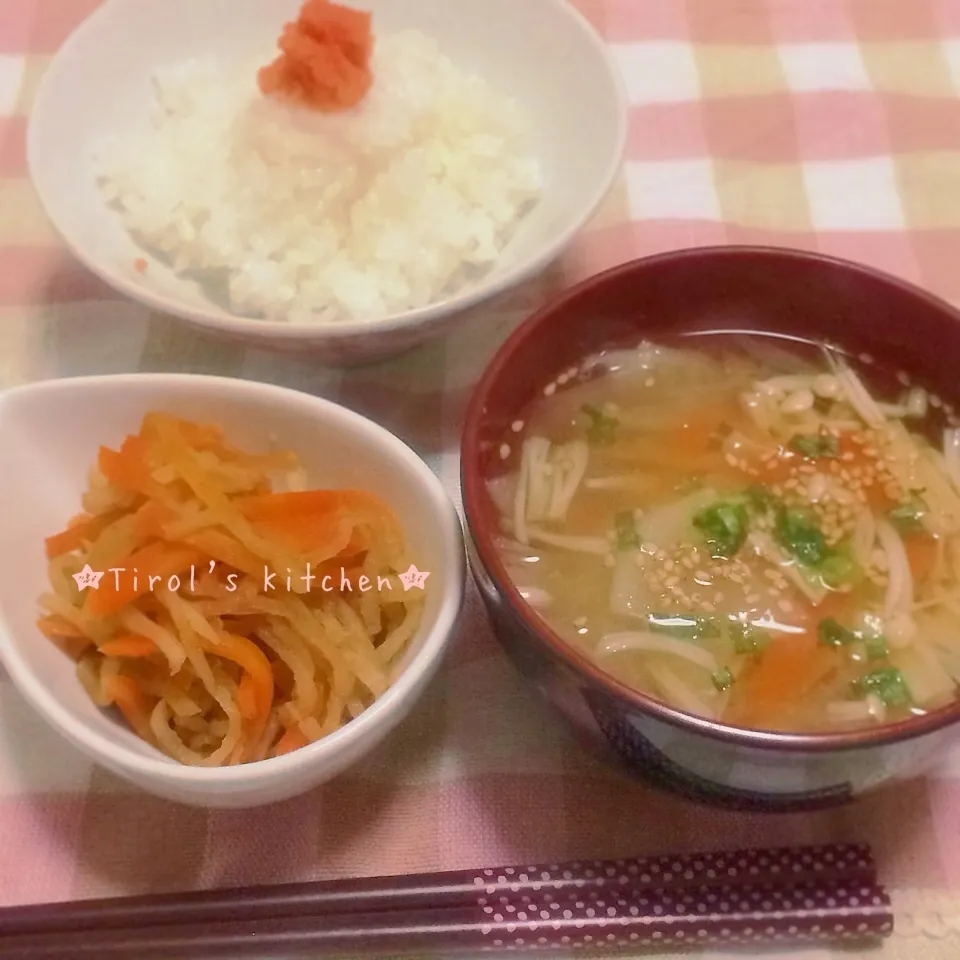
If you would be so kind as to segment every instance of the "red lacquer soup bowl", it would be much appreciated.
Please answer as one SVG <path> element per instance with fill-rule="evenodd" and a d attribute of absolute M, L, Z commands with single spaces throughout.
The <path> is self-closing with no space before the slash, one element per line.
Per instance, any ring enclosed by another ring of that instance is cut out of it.
<path fill-rule="evenodd" d="M 683 713 L 623 685 L 562 640 L 524 601 L 509 577 L 494 542 L 500 521 L 485 484 L 504 470 L 500 447 L 512 424 L 546 384 L 599 349 L 696 331 L 764 331 L 809 341 L 826 341 L 876 360 L 876 367 L 903 371 L 950 403 L 960 398 L 955 366 L 960 356 L 960 314 L 945 303 L 894 278 L 854 264 L 799 251 L 730 247 L 682 251 L 627 263 L 571 289 L 525 321 L 504 344 L 482 376 L 468 410 L 462 449 L 462 484 L 473 571 L 498 638 L 524 677 L 565 716 L 588 745 L 616 758 L 637 773 L 692 798 L 741 808 L 770 811 L 808 809 L 844 801 L 884 783 L 916 775 L 942 755 L 957 732 L 960 704 L 868 730 L 825 734 L 790 734 L 738 728 Z"/>

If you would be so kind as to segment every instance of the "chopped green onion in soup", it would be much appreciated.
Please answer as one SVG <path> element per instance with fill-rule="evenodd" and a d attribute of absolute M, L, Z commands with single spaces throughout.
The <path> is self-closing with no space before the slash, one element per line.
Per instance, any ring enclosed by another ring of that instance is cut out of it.
<path fill-rule="evenodd" d="M 813 435 L 795 435 L 790 442 L 790 448 L 808 459 L 831 458 L 836 459 L 839 455 L 839 442 L 837 437 L 830 433 L 823 432 Z"/>
<path fill-rule="evenodd" d="M 893 666 L 872 671 L 853 681 L 851 686 L 855 694 L 865 696 L 871 693 L 876 694 L 887 707 L 903 707 L 912 704 L 912 695 L 901 671 Z"/>
<path fill-rule="evenodd" d="M 728 558 L 736 555 L 743 545 L 749 531 L 749 519 L 747 511 L 743 504 L 731 502 L 722 502 L 713 505 L 699 512 L 693 519 L 694 526 L 703 533 L 708 545 L 718 557 Z"/>
<path fill-rule="evenodd" d="M 821 645 L 832 647 L 840 647 L 849 646 L 857 642 L 858 638 L 856 633 L 842 625 L 832 618 L 828 618 L 821 621 L 818 627 L 818 638 Z"/>
<path fill-rule="evenodd" d="M 911 533 L 920 532 L 925 529 L 922 522 L 925 511 L 924 503 L 918 498 L 912 498 L 911 500 L 901 503 L 887 511 L 886 515 L 888 519 L 900 533 Z"/>
<path fill-rule="evenodd" d="M 724 692 L 730 688 L 734 682 L 734 677 L 730 669 L 726 667 L 721 670 L 713 674 L 711 678 L 714 685 L 719 692 Z"/>
<path fill-rule="evenodd" d="M 853 583 L 858 577 L 860 573 L 858 565 L 852 558 L 841 552 L 833 551 L 818 566 L 817 571 L 827 586 L 836 588 Z"/>
<path fill-rule="evenodd" d="M 777 540 L 785 549 L 802 563 L 809 566 L 817 566 L 827 558 L 829 551 L 824 535 L 811 517 L 808 511 L 794 508 L 782 508 L 778 511 L 775 529 Z"/>

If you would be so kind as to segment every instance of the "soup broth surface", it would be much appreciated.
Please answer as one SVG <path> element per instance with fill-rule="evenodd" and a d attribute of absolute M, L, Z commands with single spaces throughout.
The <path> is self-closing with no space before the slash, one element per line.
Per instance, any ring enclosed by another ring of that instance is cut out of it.
<path fill-rule="evenodd" d="M 951 703 L 960 677 L 960 439 L 942 402 L 894 371 L 877 371 L 823 345 L 799 349 L 776 337 L 716 333 L 598 353 L 550 384 L 503 439 L 500 454 L 507 472 L 490 482 L 490 492 L 502 515 L 502 558 L 522 595 L 558 634 L 622 682 L 683 711 L 738 726 L 796 732 L 847 730 L 901 720 Z M 871 382 L 894 384 L 894 389 L 871 393 Z"/>

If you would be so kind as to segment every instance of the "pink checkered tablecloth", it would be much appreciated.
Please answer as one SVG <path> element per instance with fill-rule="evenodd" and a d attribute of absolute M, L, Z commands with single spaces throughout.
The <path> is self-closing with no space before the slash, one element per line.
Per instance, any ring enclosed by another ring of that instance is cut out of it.
<path fill-rule="evenodd" d="M 463 405 L 485 361 L 520 318 L 554 290 L 618 261 L 673 248 L 721 243 L 765 243 L 809 248 L 870 263 L 960 302 L 960 0 L 577 0 L 607 39 L 630 92 L 632 119 L 626 168 L 601 214 L 558 265 L 509 299 L 495 314 L 478 310 L 455 335 L 398 361 L 346 373 L 321 369 L 309 361 L 210 342 L 112 293 L 67 255 L 41 213 L 25 174 L 24 138 L 31 99 L 51 54 L 99 0 L 0 0 L 0 384 L 104 372 L 184 370 L 272 381 L 334 398 L 386 424 L 433 465 L 459 504 L 457 443 Z M 84 760 L 34 716 L 0 670 L 0 904 L 45 900 L 529 861 L 843 839 L 864 839 L 874 846 L 897 907 L 897 934 L 876 957 L 951 960 L 960 954 L 960 749 L 929 777 L 820 814 L 766 818 L 707 809 L 656 794 L 593 763 L 521 686 L 493 642 L 474 594 L 455 651 L 413 716 L 377 754 L 338 781 L 296 801 L 252 812 L 208 812 L 181 808 L 133 791 Z M 829 950 L 797 954 L 828 960 Z"/>

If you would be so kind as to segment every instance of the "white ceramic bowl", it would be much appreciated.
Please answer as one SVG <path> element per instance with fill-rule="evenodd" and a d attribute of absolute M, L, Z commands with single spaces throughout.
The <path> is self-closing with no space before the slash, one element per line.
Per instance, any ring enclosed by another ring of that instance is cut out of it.
<path fill-rule="evenodd" d="M 174 374 L 137 374 L 48 381 L 0 393 L 0 446 L 5 452 L 5 468 L 0 473 L 0 496 L 5 519 L 0 531 L 0 656 L 16 687 L 46 721 L 94 761 L 158 796 L 186 803 L 214 807 L 252 806 L 289 798 L 339 774 L 382 740 L 406 715 L 434 673 L 451 638 L 462 603 L 465 560 L 461 526 L 455 510 L 437 478 L 409 448 L 383 428 L 333 403 L 284 388 L 237 380 Z M 168 759 L 93 704 L 77 680 L 73 662 L 36 630 L 37 598 L 47 588 L 43 538 L 60 529 L 76 511 L 99 445 L 117 445 L 127 433 L 136 432 L 146 411 L 159 410 L 221 424 L 232 442 L 252 450 L 287 447 L 299 453 L 313 485 L 365 488 L 389 502 L 404 526 L 413 562 L 430 573 L 425 615 L 397 682 L 361 716 L 321 741 L 279 758 L 226 768 L 193 768 Z"/>
<path fill-rule="evenodd" d="M 145 253 L 131 241 L 97 192 L 90 155 L 97 141 L 143 118 L 151 93 L 151 73 L 159 66 L 206 54 L 228 57 L 258 53 L 298 11 L 299 0 L 106 0 L 62 47 L 45 76 L 35 102 L 28 133 L 28 162 L 31 176 L 47 214 L 75 255 L 92 271 L 123 294 L 211 331 L 280 349 L 309 349 L 328 362 L 355 363 L 397 354 L 446 331 L 458 312 L 505 291 L 547 267 L 591 218 L 611 188 L 622 162 L 627 126 L 627 104 L 620 76 L 598 34 L 567 0 L 350 0 L 373 13 L 376 32 L 416 28 L 434 37 L 458 65 L 477 72 L 520 102 L 531 119 L 533 145 L 545 171 L 544 197 L 523 224 L 494 270 L 475 286 L 447 300 L 375 322 L 324 326 L 297 326 L 235 317 L 209 300 L 196 284 L 178 279 L 158 261 L 150 261 L 148 271 L 138 274 L 133 263 Z"/>

